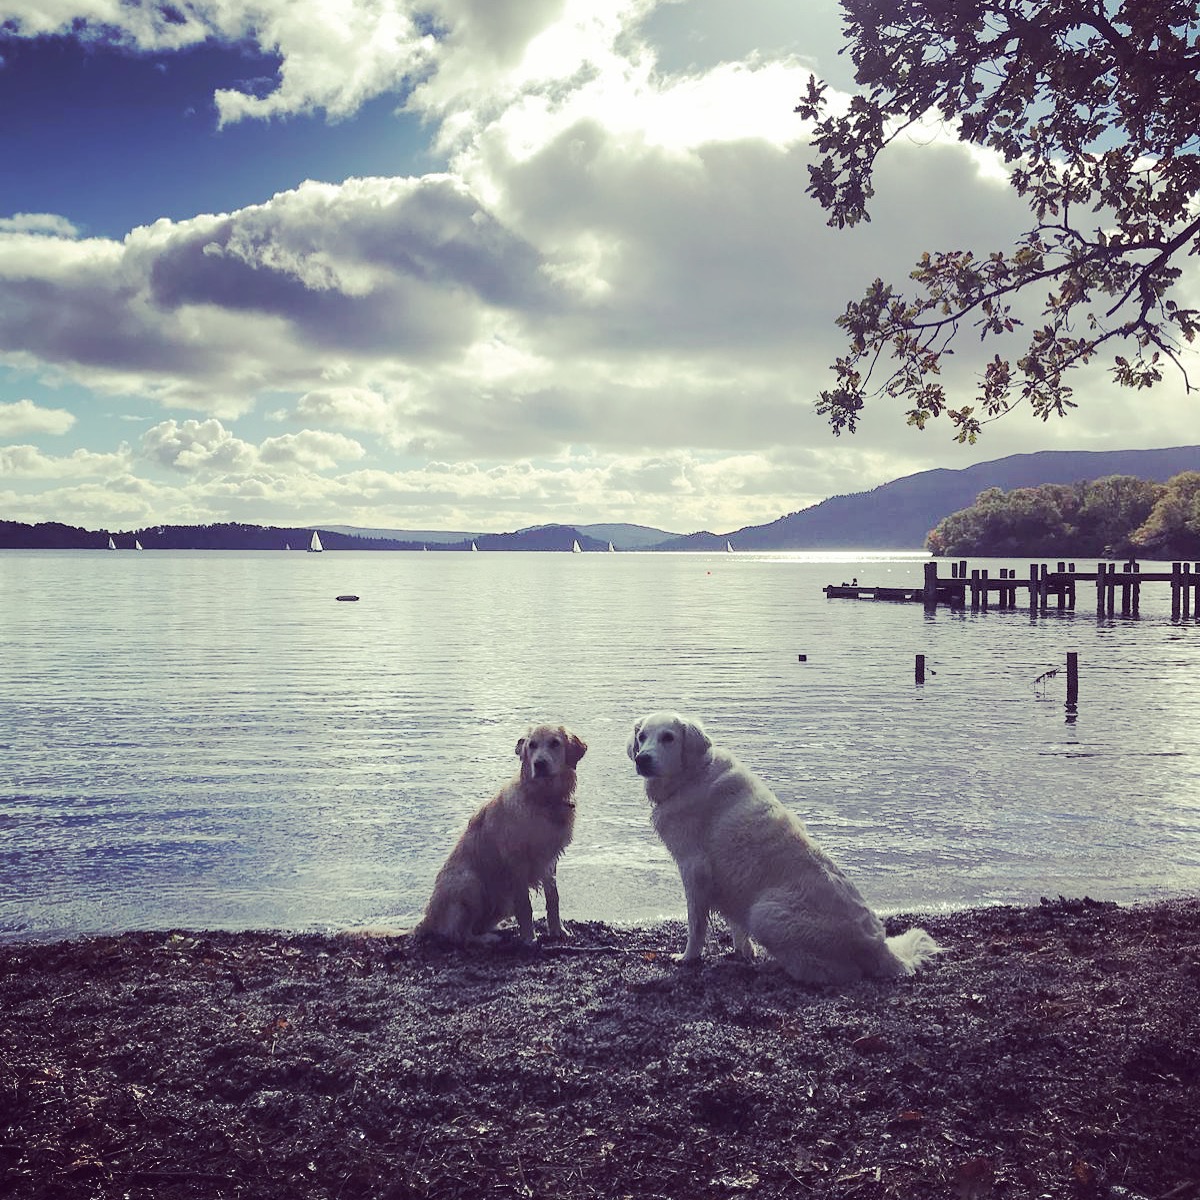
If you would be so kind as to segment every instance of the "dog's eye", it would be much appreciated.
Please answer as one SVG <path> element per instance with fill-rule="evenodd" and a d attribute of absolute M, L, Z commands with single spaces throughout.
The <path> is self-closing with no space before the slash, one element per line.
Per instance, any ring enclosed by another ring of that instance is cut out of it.
<path fill-rule="evenodd" d="M 557 750 L 561 745 L 560 738 L 555 737 L 550 740 L 549 744 L 549 748 L 553 750 Z"/>
<path fill-rule="evenodd" d="M 664 732 L 660 737 L 660 741 L 664 744 L 671 744 L 675 739 L 675 735 L 670 732 Z"/>
<path fill-rule="evenodd" d="M 527 742 L 528 750 L 533 751 L 538 748 L 538 744 L 536 740 L 531 740 Z"/>

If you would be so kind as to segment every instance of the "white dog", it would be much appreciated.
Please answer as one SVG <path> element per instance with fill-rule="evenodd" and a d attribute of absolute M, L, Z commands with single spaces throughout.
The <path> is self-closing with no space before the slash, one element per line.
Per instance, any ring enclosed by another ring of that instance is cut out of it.
<path fill-rule="evenodd" d="M 737 954 L 752 959 L 751 937 L 778 959 L 788 974 L 800 982 L 844 984 L 865 977 L 892 977 L 910 974 L 941 949 L 925 930 L 917 928 L 887 939 L 882 923 L 835 864 L 812 842 L 802 824 L 775 796 L 765 783 L 730 755 L 715 747 L 699 722 L 668 713 L 654 713 L 636 722 L 627 748 L 653 805 L 652 822 L 680 869 L 687 904 L 688 936 L 681 962 L 696 963 L 701 959 L 711 910 L 720 913 L 730 925 Z"/>
<path fill-rule="evenodd" d="M 521 761 L 520 773 L 475 813 L 438 875 L 422 921 L 413 930 L 414 936 L 435 936 L 461 945 L 482 938 L 499 922 L 515 915 L 521 940 L 530 945 L 534 939 L 530 891 L 540 887 L 545 895 L 548 931 L 551 937 L 563 937 L 556 877 L 556 862 L 572 839 L 575 814 L 576 765 L 586 752 L 586 743 L 562 726 L 540 725 L 532 728 L 517 742 L 515 752 Z"/>

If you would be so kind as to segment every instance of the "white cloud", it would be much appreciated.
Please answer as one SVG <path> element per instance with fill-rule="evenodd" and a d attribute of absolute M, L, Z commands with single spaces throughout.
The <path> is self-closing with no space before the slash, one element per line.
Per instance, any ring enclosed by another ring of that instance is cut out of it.
<path fill-rule="evenodd" d="M 235 437 L 216 419 L 201 421 L 189 419 L 182 422 L 168 420 L 147 430 L 141 438 L 141 449 L 145 455 L 160 464 L 187 473 L 220 471 L 237 473 L 251 469 L 257 463 L 257 454 L 250 444 Z"/>
<path fill-rule="evenodd" d="M 331 470 L 343 462 L 361 459 L 366 453 L 360 443 L 343 435 L 321 431 L 308 430 L 295 434 L 289 434 L 267 439 L 259 446 L 259 455 L 263 463 L 274 464 L 292 464 L 316 471 Z"/>
<path fill-rule="evenodd" d="M 27 479 L 73 479 L 99 476 L 108 477 L 128 470 L 132 461 L 129 453 L 125 448 L 115 453 L 96 453 L 84 450 L 77 450 L 67 455 L 56 456 L 46 454 L 32 445 L 0 446 L 0 476 L 8 480 Z"/>
<path fill-rule="evenodd" d="M 67 410 L 42 408 L 26 398 L 10 403 L 0 402 L 0 437 L 9 437 L 20 434 L 42 434 L 59 435 L 67 433 L 75 423 L 76 417 Z"/>
<path fill-rule="evenodd" d="M 70 221 L 60 215 L 44 213 L 17 213 L 9 217 L 0 217 L 0 233 L 16 233 L 43 234 L 59 237 L 75 237 L 78 231 Z"/>
<path fill-rule="evenodd" d="M 198 0 L 183 6 L 134 5 L 112 0 L 11 0 L 4 13 L 9 28 L 17 36 L 64 34 L 144 51 L 171 51 L 211 41 L 254 44 L 263 54 L 280 56 L 279 74 L 268 91 L 221 89 L 213 95 L 222 124 L 319 112 L 334 120 L 348 117 L 369 100 L 384 94 L 402 94 L 435 74 L 441 76 L 435 103 L 461 107 L 465 99 L 502 84 L 507 76 L 521 69 L 529 44 L 561 23 L 562 0 L 523 0 L 519 4 L 497 0 L 434 0 L 420 7 L 402 0 L 265 0 L 234 6 L 215 0 Z M 560 35 L 538 52 L 544 58 L 564 49 L 569 40 Z M 630 5 L 605 5 L 618 14 Z M 576 38 L 600 20 L 593 16 Z M 590 5 L 571 2 L 584 14 Z"/>

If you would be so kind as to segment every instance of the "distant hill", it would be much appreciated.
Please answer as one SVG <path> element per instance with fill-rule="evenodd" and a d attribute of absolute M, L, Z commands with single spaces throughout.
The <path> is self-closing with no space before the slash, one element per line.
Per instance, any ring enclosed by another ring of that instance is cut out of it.
<path fill-rule="evenodd" d="M 607 542 L 601 542 L 582 533 L 574 526 L 550 525 L 529 528 L 515 532 L 500 534 L 483 534 L 460 543 L 437 547 L 446 550 L 470 550 L 472 543 L 480 551 L 518 551 L 571 552 L 575 543 L 579 544 L 581 551 L 607 551 Z"/>
<path fill-rule="evenodd" d="M 357 537 L 382 539 L 428 545 L 432 548 L 464 547 L 474 540 L 483 551 L 482 538 L 509 539 L 504 548 L 539 548 L 543 543 L 545 548 L 562 549 L 561 538 L 552 532 L 546 539 L 540 536 L 542 531 L 569 531 L 565 548 L 570 550 L 571 540 L 577 536 L 583 549 L 590 548 L 583 544 L 589 539 L 602 544 L 597 548 L 606 550 L 610 540 L 617 550 L 647 549 L 679 535 L 661 529 L 626 523 L 609 523 L 573 526 L 558 524 L 529 526 L 510 533 L 489 534 L 485 531 L 423 531 L 377 528 L 364 528 L 342 525 L 318 526 L 322 531 L 329 530 Z"/>
<path fill-rule="evenodd" d="M 737 550 L 862 549 L 923 549 L 927 533 L 948 515 L 973 504 L 979 493 L 992 486 L 1006 490 L 1043 484 L 1068 484 L 1115 475 L 1129 475 L 1161 482 L 1182 471 L 1200 470 L 1200 445 L 1153 450 L 1105 451 L 1048 451 L 1016 455 L 956 470 L 936 469 L 907 476 L 862 493 L 834 497 L 765 525 L 749 526 L 722 535 L 694 534 L 657 545 L 658 550 L 720 549 L 727 538 Z"/>
<path fill-rule="evenodd" d="M 344 525 L 332 524 L 317 526 L 323 533 L 327 531 L 358 538 L 394 541 L 424 545 L 444 544 L 460 542 L 480 536 L 483 531 L 451 531 L 405 530 L 378 528 L 367 528 Z"/>

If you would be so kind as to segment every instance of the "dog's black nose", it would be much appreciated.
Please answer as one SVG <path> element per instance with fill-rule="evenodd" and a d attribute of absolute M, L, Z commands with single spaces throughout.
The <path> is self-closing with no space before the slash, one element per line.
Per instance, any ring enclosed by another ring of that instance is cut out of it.
<path fill-rule="evenodd" d="M 652 757 L 648 754 L 644 753 L 640 753 L 635 756 L 634 762 L 636 770 L 639 774 L 644 776 L 652 773 Z"/>
<path fill-rule="evenodd" d="M 550 774 L 550 765 L 546 760 L 540 759 L 535 759 L 532 765 L 534 776 L 540 776 Z"/>

